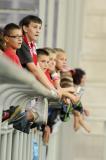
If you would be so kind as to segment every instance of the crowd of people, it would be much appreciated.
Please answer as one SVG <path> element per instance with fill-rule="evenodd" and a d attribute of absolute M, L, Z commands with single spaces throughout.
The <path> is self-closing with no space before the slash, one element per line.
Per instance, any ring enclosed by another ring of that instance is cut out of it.
<path fill-rule="evenodd" d="M 42 124 L 37 122 L 39 115 L 36 108 L 36 102 L 34 107 L 30 107 L 23 112 L 22 110 L 22 106 L 12 106 L 7 110 L 3 111 L 2 118 L 2 122 L 8 121 L 8 125 L 13 124 L 14 128 L 23 131 L 21 132 L 29 133 L 30 129 L 35 128 L 35 127 L 43 132 L 43 142 L 48 145 L 50 134 L 54 134 L 56 125 L 60 125 L 63 122 L 67 122 L 73 115 L 74 122 L 73 126 L 75 131 L 79 130 L 80 127 L 84 128 L 88 133 L 92 130 L 86 122 L 84 117 L 89 115 L 89 111 L 83 106 L 81 102 L 81 98 L 84 92 L 84 88 L 86 80 L 86 75 L 85 71 L 79 68 L 72 69 L 67 63 L 67 53 L 63 49 L 59 48 L 50 48 L 47 46 L 44 48 L 37 48 L 36 43 L 40 34 L 42 26 L 42 21 L 39 17 L 32 15 L 28 15 L 21 20 L 18 25 L 14 23 L 7 24 L 4 28 L 0 30 L 0 54 L 5 55 L 9 59 L 21 69 L 26 69 L 33 74 L 36 79 L 52 92 L 56 93 L 58 97 L 58 104 L 49 100 L 48 113 L 48 117 L 47 124 Z M 35 98 L 35 102 L 39 99 Z"/>

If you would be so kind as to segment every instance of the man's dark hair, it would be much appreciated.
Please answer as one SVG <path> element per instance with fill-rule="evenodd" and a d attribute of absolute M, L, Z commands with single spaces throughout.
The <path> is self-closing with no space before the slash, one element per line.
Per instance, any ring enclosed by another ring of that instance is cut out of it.
<path fill-rule="evenodd" d="M 16 29 L 20 29 L 20 26 L 14 23 L 10 23 L 8 24 L 4 27 L 3 32 L 4 36 L 7 36 L 11 34 L 11 30 L 12 31 Z"/>
<path fill-rule="evenodd" d="M 73 81 L 75 85 L 80 85 L 81 81 L 81 79 L 82 79 L 84 75 L 86 75 L 85 71 L 79 68 L 77 68 L 73 70 L 72 73 Z"/>
<path fill-rule="evenodd" d="M 38 57 L 44 55 L 49 56 L 49 53 L 44 49 L 41 48 L 36 50 L 37 51 L 37 55 Z"/>
<path fill-rule="evenodd" d="M 32 22 L 40 24 L 42 24 L 42 20 L 38 17 L 33 15 L 29 15 L 25 17 L 19 22 L 19 25 L 22 26 L 20 27 L 27 26 Z"/>

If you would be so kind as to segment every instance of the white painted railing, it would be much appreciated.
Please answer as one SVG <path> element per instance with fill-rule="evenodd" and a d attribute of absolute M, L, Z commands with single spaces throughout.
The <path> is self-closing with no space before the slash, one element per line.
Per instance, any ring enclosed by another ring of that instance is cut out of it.
<path fill-rule="evenodd" d="M 6 123 L 2 125 L 1 120 L 2 115 L 2 111 L 9 108 L 9 106 L 14 105 L 20 105 L 20 103 L 23 108 L 25 108 L 27 103 L 31 101 L 35 97 L 40 95 L 41 96 L 49 98 L 57 98 L 57 95 L 52 95 L 51 91 L 47 89 L 35 79 L 33 75 L 19 67 L 14 64 L 12 64 L 10 60 L 3 56 L 0 56 L 0 160 L 32 160 L 33 154 L 33 149 L 32 140 L 35 139 L 39 146 L 39 157 L 43 157 L 41 154 L 43 153 L 42 148 L 41 150 L 43 144 L 42 143 L 41 134 L 39 134 L 38 130 L 36 133 L 32 130 L 30 134 L 28 135 L 19 131 L 13 130 L 12 126 L 8 126 Z M 45 121 L 47 120 L 47 114 L 48 110 L 47 109 L 48 107 L 46 102 L 45 99 L 40 107 L 39 105 L 42 116 L 42 120 Z M 39 158 L 39 160 L 42 160 L 42 158 Z"/>

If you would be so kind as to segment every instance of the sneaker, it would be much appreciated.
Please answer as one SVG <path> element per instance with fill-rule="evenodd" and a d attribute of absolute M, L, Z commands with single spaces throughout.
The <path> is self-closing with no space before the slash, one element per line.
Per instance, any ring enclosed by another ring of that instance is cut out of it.
<path fill-rule="evenodd" d="M 22 106 L 17 106 L 15 107 L 11 106 L 10 109 L 11 115 L 8 121 L 8 125 L 9 124 L 13 123 L 11 122 L 15 120 L 21 111 L 22 110 Z"/>

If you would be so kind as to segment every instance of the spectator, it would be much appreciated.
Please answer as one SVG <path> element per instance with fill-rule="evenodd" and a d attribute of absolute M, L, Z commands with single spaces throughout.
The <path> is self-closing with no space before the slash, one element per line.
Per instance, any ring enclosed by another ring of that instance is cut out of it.
<path fill-rule="evenodd" d="M 50 82 L 53 84 L 53 82 L 50 75 L 49 64 L 49 54 L 46 50 L 42 49 L 37 49 L 37 54 L 38 62 L 42 70 L 45 74 Z"/>
<path fill-rule="evenodd" d="M 86 75 L 85 71 L 79 68 L 74 68 L 76 69 L 72 70 L 72 73 L 73 81 L 75 85 L 79 85 L 84 86 L 86 81 Z"/>
<path fill-rule="evenodd" d="M 16 63 L 17 65 L 21 66 L 20 60 L 19 59 L 17 55 L 16 54 L 16 50 L 21 47 L 22 41 L 22 33 L 21 29 L 18 25 L 13 23 L 11 23 L 7 24 L 4 28 L 4 39 L 6 43 L 6 48 L 4 52 L 5 55 L 12 60 L 12 62 Z"/>
<path fill-rule="evenodd" d="M 76 132 L 81 126 L 89 133 L 90 131 L 90 127 L 85 123 L 83 115 L 83 108 L 81 103 L 78 99 L 78 101 L 75 100 L 76 95 L 75 94 L 77 93 L 64 93 L 63 100 L 63 102 L 67 105 L 69 106 L 65 107 L 67 108 L 65 109 L 70 108 L 69 110 L 71 110 L 74 116 L 74 128 Z M 61 87 L 69 87 L 73 85 L 73 81 L 71 77 L 69 76 L 71 75 L 64 75 L 63 77 L 62 75 L 61 82 Z"/>
<path fill-rule="evenodd" d="M 57 71 L 63 71 L 65 68 L 67 64 L 67 56 L 66 52 L 62 49 L 58 48 L 53 49 L 56 51 L 56 67 Z"/>
<path fill-rule="evenodd" d="M 78 96 L 79 94 L 80 98 L 84 93 L 85 89 L 86 77 L 86 72 L 80 68 L 75 68 L 75 69 L 71 71 L 74 85 L 75 85 L 76 91 Z M 89 110 L 88 110 L 84 108 L 84 112 L 86 116 L 89 116 L 90 114 Z"/>
<path fill-rule="evenodd" d="M 53 89 L 54 91 L 54 87 L 49 81 L 45 75 L 40 68 L 38 64 L 37 66 L 37 58 L 36 47 L 36 43 L 38 39 L 39 35 L 41 31 L 42 24 L 42 20 L 40 18 L 33 15 L 29 15 L 25 17 L 20 21 L 20 26 L 22 27 L 23 33 L 23 42 L 21 47 L 18 51 L 17 49 L 17 54 L 19 57 L 22 65 L 27 68 L 30 72 L 32 72 L 33 75 L 38 78 L 40 82 L 44 84 L 48 89 Z"/>
<path fill-rule="evenodd" d="M 55 88 L 60 89 L 60 78 L 57 72 L 56 71 L 56 53 L 54 49 L 50 48 L 44 48 L 49 54 L 49 59 L 48 68 L 50 76 L 55 87 Z"/>

